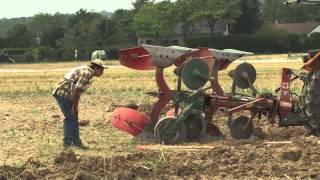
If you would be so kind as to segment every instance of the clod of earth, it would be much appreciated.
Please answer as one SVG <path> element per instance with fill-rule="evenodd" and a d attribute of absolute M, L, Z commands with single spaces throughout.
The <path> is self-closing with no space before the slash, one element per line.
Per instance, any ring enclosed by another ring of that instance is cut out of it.
<path fill-rule="evenodd" d="M 75 151 L 69 150 L 68 151 L 64 151 L 60 152 L 56 157 L 55 156 L 54 163 L 59 164 L 61 164 L 65 162 L 76 162 L 78 161 L 76 156 L 74 152 Z"/>
<path fill-rule="evenodd" d="M 20 178 L 25 179 L 30 179 L 30 180 L 32 179 L 36 179 L 36 175 L 30 170 L 27 170 L 23 171 L 20 175 L 19 174 Z"/>
<path fill-rule="evenodd" d="M 299 147 L 289 147 L 291 148 L 281 150 L 280 153 L 280 155 L 281 159 L 286 160 L 293 161 L 297 161 L 301 158 L 302 154 L 302 149 Z"/>
<path fill-rule="evenodd" d="M 60 118 L 60 115 L 55 114 L 50 117 L 54 118 Z"/>
<path fill-rule="evenodd" d="M 90 121 L 88 120 L 80 120 L 79 122 L 79 126 L 88 126 Z"/>
<path fill-rule="evenodd" d="M 74 179 L 85 180 L 97 180 L 101 179 L 97 177 L 88 173 L 81 172 L 75 176 Z"/>
<path fill-rule="evenodd" d="M 261 127 L 257 127 L 255 128 L 254 129 L 253 134 L 259 138 L 262 139 L 264 139 L 267 135 L 262 129 Z"/>

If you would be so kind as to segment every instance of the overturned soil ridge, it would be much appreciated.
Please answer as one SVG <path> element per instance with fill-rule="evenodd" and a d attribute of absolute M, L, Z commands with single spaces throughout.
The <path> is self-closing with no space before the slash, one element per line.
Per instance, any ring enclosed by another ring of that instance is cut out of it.
<path fill-rule="evenodd" d="M 14 167 L 4 165 L 0 167 L 0 179 L 9 179 L 13 178 L 30 179 L 56 178 L 77 179 L 155 179 L 190 178 L 194 179 L 201 178 L 216 178 L 221 179 L 258 177 L 263 178 L 320 178 L 319 172 L 320 154 L 318 151 L 318 138 L 312 137 L 302 137 L 289 143 L 276 143 L 267 144 L 262 140 L 243 140 L 239 141 L 231 140 L 221 140 L 211 143 L 212 149 L 206 149 L 202 151 L 168 151 L 167 150 L 138 152 L 120 156 L 107 157 L 97 156 L 77 156 L 72 150 L 59 152 L 51 163 L 47 164 L 42 163 L 36 160 L 29 159 L 22 167 Z M 188 146 L 197 146 L 199 149 L 200 144 L 188 144 Z"/>

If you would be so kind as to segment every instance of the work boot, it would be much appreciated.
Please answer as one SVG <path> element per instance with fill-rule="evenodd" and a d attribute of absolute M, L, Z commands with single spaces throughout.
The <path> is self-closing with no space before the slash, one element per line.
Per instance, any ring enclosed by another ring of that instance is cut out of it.
<path fill-rule="evenodd" d="M 89 148 L 89 147 L 85 145 L 81 142 L 79 143 L 64 143 L 63 145 L 64 149 L 68 149 L 74 147 L 84 150 L 88 150 Z"/>
<path fill-rule="evenodd" d="M 80 148 L 78 149 L 87 150 L 89 149 L 89 146 L 87 146 L 82 143 L 79 145 L 75 145 L 73 146 Z"/>
<path fill-rule="evenodd" d="M 65 141 L 63 144 L 64 149 L 67 149 L 72 147 L 73 146 L 73 142 L 71 141 Z"/>
<path fill-rule="evenodd" d="M 83 144 L 83 143 L 81 140 L 77 143 L 75 143 L 72 145 L 80 149 L 85 150 L 89 149 L 89 147 Z"/>

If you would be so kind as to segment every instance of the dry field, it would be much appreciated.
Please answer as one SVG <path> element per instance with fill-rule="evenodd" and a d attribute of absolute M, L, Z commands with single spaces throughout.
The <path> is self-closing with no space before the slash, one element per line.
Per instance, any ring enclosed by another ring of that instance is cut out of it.
<path fill-rule="evenodd" d="M 111 126 L 111 113 L 115 107 L 132 102 L 138 103 L 144 111 L 150 110 L 150 104 L 156 100 L 146 95 L 146 92 L 156 90 L 153 71 L 137 71 L 126 68 L 114 68 L 110 67 L 102 77 L 94 79 L 93 85 L 89 91 L 81 97 L 79 118 L 83 120 L 89 120 L 89 125 L 81 127 L 80 133 L 84 142 L 90 146 L 89 150 L 73 149 L 65 152 L 62 147 L 62 115 L 55 101 L 50 94 L 53 87 L 64 75 L 65 71 L 49 72 L 0 72 L 0 166 L 0 179 L 94 179 L 213 179 L 254 179 L 258 178 L 269 179 L 279 178 L 284 179 L 307 178 L 319 178 L 320 162 L 320 154 L 318 150 L 317 138 L 303 136 L 304 131 L 302 127 L 280 128 L 275 125 L 270 125 L 263 119 L 254 123 L 263 132 L 246 141 L 237 141 L 231 139 L 225 124 L 226 117 L 218 113 L 214 120 L 224 133 L 226 137 L 201 146 L 210 146 L 211 148 L 198 151 L 189 151 L 179 150 L 173 151 L 162 150 L 151 152 L 143 152 L 136 150 L 136 146 L 146 144 L 142 142 L 137 141 L 127 134 L 119 131 Z M 297 69 L 301 66 L 300 62 L 282 63 L 254 63 L 257 70 L 257 79 L 255 85 L 260 92 L 272 91 L 279 86 L 282 66 Z M 47 64 L 11 65 L 0 65 L 0 69 L 48 69 L 67 68 L 75 66 L 79 63 L 51 63 Z M 228 69 L 220 73 L 220 78 L 223 88 L 230 92 L 231 82 L 226 72 L 236 67 L 232 64 Z M 174 88 L 176 80 L 172 72 L 173 68 L 168 68 L 166 72 L 167 80 L 171 87 Z M 282 144 L 265 144 L 266 141 L 289 141 L 293 142 Z M 298 92 L 301 86 L 301 82 L 293 83 L 293 89 Z M 194 143 L 185 145 L 200 146 L 201 144 Z M 110 66 L 118 64 L 111 62 Z"/>

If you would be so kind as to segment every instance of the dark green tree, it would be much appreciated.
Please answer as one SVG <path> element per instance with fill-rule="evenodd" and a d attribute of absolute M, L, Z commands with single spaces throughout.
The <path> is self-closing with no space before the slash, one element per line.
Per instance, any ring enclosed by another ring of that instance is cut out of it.
<path fill-rule="evenodd" d="M 97 19 L 94 26 L 95 26 L 95 29 L 94 38 L 96 41 L 96 46 L 101 47 L 103 47 L 105 41 L 104 37 L 106 36 L 107 26 L 107 18 L 100 18 L 98 19 Z"/>
<path fill-rule="evenodd" d="M 89 59 L 91 53 L 95 48 L 99 46 L 97 39 L 98 37 L 103 38 L 103 34 L 96 34 L 100 31 L 97 30 L 101 24 L 101 21 L 104 17 L 100 14 L 92 12 L 88 12 L 84 9 L 80 9 L 75 15 L 72 15 L 68 22 L 68 29 L 64 35 L 63 43 L 58 43 L 63 46 L 64 58 L 69 58 L 67 59 L 73 58 L 74 52 L 77 48 L 78 52 L 79 59 Z"/>
<path fill-rule="evenodd" d="M 275 23 L 276 21 L 280 23 L 290 23 L 299 22 L 314 21 L 319 22 L 320 18 L 320 15 L 319 6 L 306 4 L 294 4 L 288 5 L 282 4 L 282 1 L 276 0 L 265 0 L 263 4 L 263 20 Z"/>
<path fill-rule="evenodd" d="M 300 4 L 296 5 L 281 5 L 277 20 L 278 19 L 281 22 L 288 23 L 293 22 L 298 22 L 315 21 L 319 21 L 320 17 L 319 7 L 317 6 L 305 4 Z"/>
<path fill-rule="evenodd" d="M 108 47 L 109 46 L 113 44 L 126 44 L 136 42 L 136 33 L 133 26 L 134 12 L 130 10 L 129 10 L 120 9 L 115 11 L 113 15 L 111 17 L 107 22 L 108 26 L 106 34 L 107 41 L 106 42 Z"/>
<path fill-rule="evenodd" d="M 32 20 L 28 25 L 28 26 L 32 32 L 36 35 L 39 40 L 39 45 L 44 46 L 48 46 L 56 48 L 57 46 L 57 41 L 62 40 L 64 36 L 64 32 L 65 32 L 68 20 L 68 16 L 57 13 L 57 14 L 53 15 L 47 14 L 38 14 L 33 17 Z"/>
<path fill-rule="evenodd" d="M 6 46 L 6 42 L 5 38 L 0 37 L 0 48 L 5 48 Z"/>
<path fill-rule="evenodd" d="M 236 20 L 236 22 L 233 27 L 233 32 L 238 33 L 248 33 L 246 34 L 254 33 L 262 24 L 261 10 L 261 6 L 258 0 L 241 0 L 241 4 L 240 2 L 241 8 L 241 14 Z"/>
<path fill-rule="evenodd" d="M 23 17 L 19 18 L 14 18 L 8 19 L 6 18 L 0 19 L 0 36 L 4 38 L 6 38 L 8 30 L 12 28 L 15 24 L 28 24 L 32 19 L 32 17 Z"/>
<path fill-rule="evenodd" d="M 263 3 L 263 17 L 264 21 L 275 22 L 279 17 L 278 15 L 281 10 L 281 5 L 282 7 L 281 1 L 277 0 L 265 0 Z"/>
<path fill-rule="evenodd" d="M 30 31 L 26 25 L 22 24 L 15 24 L 7 33 L 7 40 L 6 38 L 7 45 L 8 47 L 17 48 L 28 48 L 34 46 L 36 43 L 36 39 L 34 34 Z"/>
<path fill-rule="evenodd" d="M 135 0 L 135 2 L 132 2 L 132 4 L 134 8 L 133 10 L 135 14 L 138 13 L 142 6 L 143 7 L 147 2 L 148 4 L 149 0 Z"/>
<path fill-rule="evenodd" d="M 133 23 L 138 35 L 140 36 L 151 37 L 155 39 L 156 43 L 160 44 L 162 39 L 167 38 L 174 33 L 174 30 L 176 26 L 176 22 L 174 8 L 174 4 L 169 1 L 161 1 L 163 2 L 155 3 L 151 2 L 146 4 L 141 8 L 139 12 L 135 15 Z"/>
<path fill-rule="evenodd" d="M 236 18 L 240 16 L 241 12 L 239 5 L 240 1 L 238 0 L 231 0 L 227 1 L 221 0 L 197 0 L 197 6 L 195 6 L 196 10 L 192 17 L 195 21 L 203 19 L 206 20 L 210 29 L 210 34 L 212 38 L 214 34 L 214 27 L 217 21 L 220 20 L 225 20 L 228 24 L 234 22 Z"/>
<path fill-rule="evenodd" d="M 196 9 L 195 6 L 197 2 L 198 1 L 192 0 L 177 0 L 175 3 L 175 15 L 177 19 L 177 21 L 181 23 L 181 27 L 182 33 L 184 39 L 187 37 L 189 28 L 192 23 L 192 16 L 195 12 Z"/>

